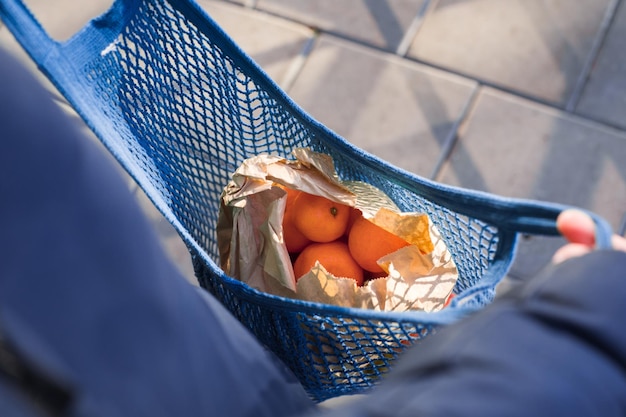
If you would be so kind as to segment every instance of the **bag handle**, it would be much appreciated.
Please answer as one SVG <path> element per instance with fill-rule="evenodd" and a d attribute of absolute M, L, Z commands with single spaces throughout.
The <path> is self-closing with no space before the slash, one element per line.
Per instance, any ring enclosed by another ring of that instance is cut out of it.
<path fill-rule="evenodd" d="M 590 216 L 596 225 L 595 234 L 596 249 L 607 249 L 611 248 L 612 229 L 609 223 L 603 218 L 595 213 L 572 206 L 540 201 L 502 197 L 484 192 L 457 188 L 442 184 L 428 185 L 426 192 L 428 196 L 457 212 L 491 223 L 503 229 L 519 233 L 551 235 L 556 236 L 560 234 L 556 226 L 556 219 L 563 210 L 575 208 L 584 212 Z"/>
<path fill-rule="evenodd" d="M 22 0 L 2 0 L 0 3 L 0 17 L 7 27 L 24 49 L 38 65 L 42 64 L 49 52 L 58 46 L 58 42 L 52 39 L 23 2 Z"/>
<path fill-rule="evenodd" d="M 511 200 L 511 205 L 499 206 L 500 213 L 489 213 L 489 217 L 507 217 L 500 222 L 502 228 L 510 228 L 521 233 L 540 233 L 550 235 L 560 235 L 556 225 L 556 220 L 559 214 L 564 210 L 574 208 L 584 212 L 591 217 L 595 224 L 595 245 L 597 249 L 611 249 L 611 243 L 612 229 L 610 225 L 605 219 L 593 212 L 570 206 L 545 203 L 521 200 Z"/>

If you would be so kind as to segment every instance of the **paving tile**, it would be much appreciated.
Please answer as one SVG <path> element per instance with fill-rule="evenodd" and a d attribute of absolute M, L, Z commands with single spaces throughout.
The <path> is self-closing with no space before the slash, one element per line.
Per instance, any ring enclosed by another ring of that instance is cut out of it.
<path fill-rule="evenodd" d="M 626 47 L 626 6 L 622 3 L 617 12 L 602 48 L 590 74 L 587 84 L 576 110 L 581 114 L 592 117 L 600 121 L 608 122 L 626 129 L 626 56 L 622 53 Z"/>
<path fill-rule="evenodd" d="M 24 2 L 53 39 L 61 41 L 66 40 L 74 34 L 90 20 L 108 10 L 112 4 L 114 0 L 92 0 L 86 1 L 64 0 L 24 0 Z"/>
<path fill-rule="evenodd" d="M 564 104 L 572 93 L 586 61 L 610 0 L 581 0 L 577 1 L 557 0 L 484 0 L 480 1 L 458 0 L 440 0 L 425 20 L 408 52 L 408 56 L 484 80 L 489 83 L 549 102 Z"/>
<path fill-rule="evenodd" d="M 322 35 L 315 46 L 304 68 L 289 92 L 291 97 L 315 118 L 357 146 L 411 172 L 425 176 L 431 174 L 453 125 L 459 117 L 475 86 L 473 82 L 459 77 L 451 76 L 399 58 L 393 55 L 354 45 L 333 37 Z"/>
<path fill-rule="evenodd" d="M 459 132 L 458 141 L 449 159 L 443 167 L 439 181 L 463 187 L 482 190 L 509 197 L 528 198 L 568 204 L 592 210 L 605 218 L 617 229 L 626 209 L 626 133 L 578 118 L 486 87 L 478 96 L 473 110 Z M 520 256 L 511 273 L 516 276 L 529 276 L 547 263 L 553 251 L 563 242 L 559 239 L 530 237 L 521 239 Z"/>
<path fill-rule="evenodd" d="M 348 1 L 322 0 L 258 0 L 257 8 L 264 10 L 299 21 L 320 29 L 363 42 L 391 51 L 395 51 L 409 28 L 413 20 L 419 13 L 427 0 L 352 0 Z"/>
<path fill-rule="evenodd" d="M 307 27 L 293 23 L 239 6 L 219 1 L 200 0 L 199 3 L 236 43 L 248 54 L 267 72 L 270 77 L 283 87 L 291 81 L 291 68 L 297 64 L 297 59 L 303 51 L 307 42 L 313 37 L 313 31 Z"/>

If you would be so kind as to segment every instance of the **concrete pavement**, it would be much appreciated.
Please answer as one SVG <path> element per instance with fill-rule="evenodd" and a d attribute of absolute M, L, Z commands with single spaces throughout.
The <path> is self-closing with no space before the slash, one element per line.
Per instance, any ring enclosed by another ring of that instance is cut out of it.
<path fill-rule="evenodd" d="M 508 196 L 554 201 L 591 209 L 606 218 L 616 231 L 622 229 L 626 214 L 626 56 L 622 52 L 626 43 L 626 6 L 622 0 L 346 0 L 243 0 L 237 1 L 199 0 L 200 4 L 306 111 L 351 142 L 403 168 L 438 181 Z M 26 1 L 55 39 L 66 39 L 90 18 L 107 9 L 111 1 L 33 0 Z M 563 242 L 559 238 L 522 238 L 519 255 L 510 275 L 514 278 L 526 278 L 547 263 L 553 250 Z M 194 280 L 185 247 L 139 190 L 138 199 L 154 223 L 168 252 L 190 280 Z M 21 56 L 35 70 L 5 28 L 0 28 L 0 44 Z"/>

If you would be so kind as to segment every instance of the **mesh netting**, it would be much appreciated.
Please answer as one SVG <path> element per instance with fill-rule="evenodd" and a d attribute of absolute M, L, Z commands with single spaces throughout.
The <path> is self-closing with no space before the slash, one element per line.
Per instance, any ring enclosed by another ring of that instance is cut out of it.
<path fill-rule="evenodd" d="M 342 179 L 365 181 L 385 191 L 403 211 L 426 212 L 440 231 L 459 269 L 459 280 L 454 292 L 460 293 L 475 286 L 491 265 L 498 249 L 498 229 L 492 225 L 461 215 L 407 190 L 382 166 L 367 165 L 342 141 L 328 134 L 300 111 L 215 28 L 196 12 L 173 7 L 168 1 L 142 1 L 116 39 L 82 70 L 93 86 L 91 94 L 99 100 L 103 117 L 115 126 L 115 138 L 102 138 L 124 161 L 127 168 L 153 200 L 163 201 L 170 215 L 177 219 L 200 249 L 193 248 L 195 268 L 201 285 L 219 298 L 229 310 L 292 369 L 313 398 L 320 400 L 341 394 L 354 393 L 371 386 L 389 369 L 397 355 L 409 345 L 433 332 L 438 325 L 422 318 L 379 315 L 306 303 L 265 295 L 236 283 L 206 260 L 218 263 L 219 255 L 215 233 L 221 193 L 232 173 L 245 159 L 264 152 L 289 158 L 293 148 L 304 147 L 330 154 Z M 485 304 L 493 297 L 493 287 L 476 293 L 467 304 Z"/>
<path fill-rule="evenodd" d="M 440 229 L 462 271 L 463 285 L 471 286 L 481 277 L 491 260 L 497 244 L 496 229 L 484 223 L 460 216 L 407 191 L 368 167 L 357 165 L 350 154 L 343 154 L 314 135 L 307 126 L 246 74 L 215 44 L 183 15 L 164 2 L 145 2 L 105 58 L 87 69 L 96 84 L 98 92 L 113 110 L 108 116 L 118 120 L 121 131 L 129 130 L 127 147 L 148 173 L 151 181 L 168 198 L 168 204 L 192 235 L 217 262 L 218 257 L 215 230 L 220 194 L 235 169 L 247 158 L 263 152 L 289 157 L 293 149 L 306 146 L 333 156 L 341 179 L 365 181 L 383 190 L 405 211 L 423 211 L 429 213 L 433 221 Z"/>

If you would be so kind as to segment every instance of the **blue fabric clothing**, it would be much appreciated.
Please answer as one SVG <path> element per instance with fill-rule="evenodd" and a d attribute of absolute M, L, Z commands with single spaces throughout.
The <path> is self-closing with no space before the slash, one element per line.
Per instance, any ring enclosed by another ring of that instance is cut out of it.
<path fill-rule="evenodd" d="M 111 160 L 73 125 L 30 74 L 0 50 L 0 260 L 0 336 L 22 369 L 10 370 L 11 361 L 6 360 L 0 374 L 0 394 L 16 401 L 23 397 L 38 406 L 34 409 L 65 415 L 122 416 L 286 416 L 314 406 L 302 388 L 281 363 L 259 345 L 247 331 L 214 299 L 201 295 L 200 290 L 188 283 L 168 260 L 156 236 Z"/>

